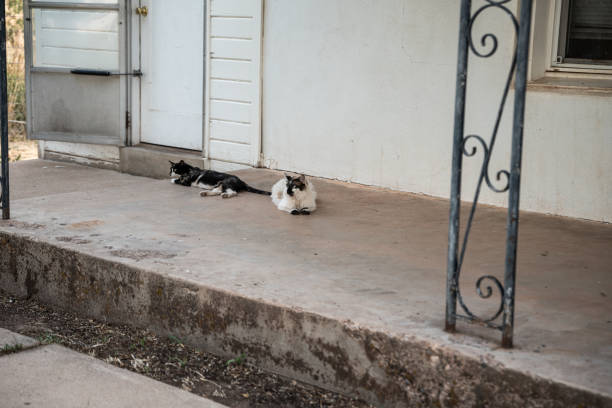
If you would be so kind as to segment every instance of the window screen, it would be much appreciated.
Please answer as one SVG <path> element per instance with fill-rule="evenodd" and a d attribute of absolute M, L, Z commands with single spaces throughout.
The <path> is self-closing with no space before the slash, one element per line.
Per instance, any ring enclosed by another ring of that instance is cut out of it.
<path fill-rule="evenodd" d="M 594 62 L 612 62 L 612 0 L 570 0 L 568 10 L 567 33 L 565 44 L 565 59 L 590 60 Z"/>
<path fill-rule="evenodd" d="M 113 10 L 86 10 L 44 9 L 32 8 L 32 19 L 33 67 L 60 67 L 117 70 L 119 65 L 119 33 L 118 12 Z"/>

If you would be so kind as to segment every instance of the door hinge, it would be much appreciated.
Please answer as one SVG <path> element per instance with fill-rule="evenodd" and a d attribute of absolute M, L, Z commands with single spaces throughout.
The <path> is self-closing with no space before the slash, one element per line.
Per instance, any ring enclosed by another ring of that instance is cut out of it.
<path fill-rule="evenodd" d="M 129 112 L 127 110 L 125 113 L 125 126 L 126 128 L 130 128 L 131 126 L 131 116 Z"/>

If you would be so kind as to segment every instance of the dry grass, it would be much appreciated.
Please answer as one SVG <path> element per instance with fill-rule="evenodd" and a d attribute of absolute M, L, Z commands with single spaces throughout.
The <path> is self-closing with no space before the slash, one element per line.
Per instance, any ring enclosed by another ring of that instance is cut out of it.
<path fill-rule="evenodd" d="M 26 117 L 24 47 L 22 0 L 10 0 L 6 2 L 7 52 L 7 85 L 9 128 L 9 161 L 33 159 L 38 157 L 37 143 L 26 139 L 25 121 Z"/>
<path fill-rule="evenodd" d="M 38 150 L 36 141 L 28 140 L 23 137 L 17 139 L 9 138 L 9 161 L 14 162 L 22 160 L 29 160 L 38 158 Z"/>

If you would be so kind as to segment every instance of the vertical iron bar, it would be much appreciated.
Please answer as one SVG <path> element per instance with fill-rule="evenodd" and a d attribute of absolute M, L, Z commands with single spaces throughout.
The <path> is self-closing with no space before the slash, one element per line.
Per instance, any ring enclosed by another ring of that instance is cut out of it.
<path fill-rule="evenodd" d="M 449 223 L 447 271 L 446 312 L 445 330 L 451 332 L 455 331 L 456 319 L 457 287 L 458 246 L 459 238 L 460 204 L 461 189 L 462 145 L 464 133 L 465 103 L 467 76 L 468 54 L 469 49 L 468 42 L 468 34 L 471 9 L 471 0 L 462 0 L 460 12 L 460 24 L 458 46 L 455 106 L 452 160 L 452 168 Z"/>
<path fill-rule="evenodd" d="M 521 0 L 520 19 L 517 50 L 517 68 L 515 86 L 515 97 L 512 140 L 511 167 L 509 185 L 509 199 L 507 223 L 507 232 L 504 293 L 504 315 L 502 339 L 502 347 L 511 348 L 513 343 L 514 310 L 516 263 L 517 244 L 518 236 L 519 209 L 521 165 L 526 87 L 526 81 L 531 22 L 532 0 Z"/>
<path fill-rule="evenodd" d="M 0 136 L 1 162 L 2 200 L 2 219 L 10 219 L 9 194 L 9 174 L 8 151 L 8 114 L 7 91 L 7 72 L 6 39 L 6 28 L 5 5 L 5 0 L 0 0 L 0 11 L 0 120 L 1 132 Z"/>

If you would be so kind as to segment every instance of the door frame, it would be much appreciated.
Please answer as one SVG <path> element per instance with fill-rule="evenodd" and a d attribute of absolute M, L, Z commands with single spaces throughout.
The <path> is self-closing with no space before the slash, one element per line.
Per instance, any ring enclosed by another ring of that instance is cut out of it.
<path fill-rule="evenodd" d="M 130 0 L 117 0 L 117 4 L 107 3 L 83 3 L 61 2 L 47 2 L 31 0 L 24 0 L 23 10 L 24 24 L 25 80 L 26 104 L 26 131 L 27 137 L 42 140 L 94 144 L 118 145 L 123 146 L 129 143 L 129 134 L 128 119 L 131 115 L 129 101 L 132 75 L 119 75 L 119 98 L 118 105 L 120 122 L 118 139 L 107 137 L 98 137 L 72 133 L 40 133 L 35 136 L 32 132 L 32 96 L 31 73 L 61 73 L 72 75 L 69 68 L 33 67 L 32 30 L 32 9 L 102 10 L 116 10 L 118 14 L 118 32 L 119 70 L 110 72 L 117 73 L 128 73 L 133 71 L 126 69 L 130 66 L 129 45 L 127 39 L 127 34 L 130 29 L 130 21 L 126 17 Z M 121 124 L 121 118 L 125 119 L 126 127 Z"/>
<path fill-rule="evenodd" d="M 210 129 L 209 125 L 210 109 L 209 97 L 210 89 L 210 64 L 211 56 L 209 50 L 211 49 L 210 44 L 210 20 L 211 0 L 205 0 L 204 3 L 205 10 L 204 11 L 204 56 L 204 77 L 203 84 L 204 88 L 203 93 L 203 105 L 204 111 L 202 125 L 202 134 L 203 138 L 202 143 L 202 154 L 206 164 L 209 168 L 209 151 Z"/>
<path fill-rule="evenodd" d="M 127 49 L 130 60 L 129 68 L 133 71 L 138 70 L 142 73 L 140 46 L 140 16 L 134 12 L 136 7 L 141 7 L 141 0 L 127 0 L 127 7 L 129 25 L 128 36 L 126 37 Z M 131 124 L 127 146 L 132 146 L 140 144 L 141 134 L 140 126 L 141 120 L 141 106 L 140 102 L 141 98 L 141 77 L 138 77 L 136 80 L 132 81 L 129 87 L 129 92 L 128 105 L 130 109 L 130 114 Z"/>

